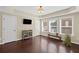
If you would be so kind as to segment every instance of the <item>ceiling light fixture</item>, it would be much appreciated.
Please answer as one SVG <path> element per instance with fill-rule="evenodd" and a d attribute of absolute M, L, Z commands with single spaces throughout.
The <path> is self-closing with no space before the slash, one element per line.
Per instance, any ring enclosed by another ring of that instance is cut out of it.
<path fill-rule="evenodd" d="M 38 10 L 39 13 L 43 13 L 44 11 L 43 6 L 39 6 L 37 10 Z"/>

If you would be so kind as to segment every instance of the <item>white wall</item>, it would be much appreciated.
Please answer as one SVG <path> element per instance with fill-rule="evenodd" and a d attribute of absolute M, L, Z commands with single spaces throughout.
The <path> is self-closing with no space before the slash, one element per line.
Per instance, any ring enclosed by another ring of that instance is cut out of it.
<path fill-rule="evenodd" d="M 40 19 L 39 18 L 35 18 L 37 19 L 33 21 L 34 23 L 33 29 L 34 31 L 33 30 L 34 36 L 36 36 L 40 35 Z"/>
<path fill-rule="evenodd" d="M 40 34 L 40 22 L 38 17 L 31 14 L 26 13 L 18 11 L 15 11 L 13 10 L 9 12 L 7 9 L 7 11 L 3 12 L 5 11 L 0 11 L 0 36 L 1 40 L 0 38 L 0 44 L 2 40 L 1 36 L 2 38 L 2 15 L 13 15 L 17 17 L 17 38 L 19 41 L 22 37 L 22 30 L 32 30 L 33 32 L 33 36 L 41 35 Z M 32 20 L 32 24 L 30 25 L 24 25 L 23 22 L 23 18 L 30 19 Z"/>

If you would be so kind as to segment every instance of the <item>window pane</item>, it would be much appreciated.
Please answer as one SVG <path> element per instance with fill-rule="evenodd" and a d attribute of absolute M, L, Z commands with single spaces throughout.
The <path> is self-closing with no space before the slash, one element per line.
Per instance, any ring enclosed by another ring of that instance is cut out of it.
<path fill-rule="evenodd" d="M 55 32 L 56 34 L 57 30 L 57 27 L 51 27 L 51 32 Z"/>
<path fill-rule="evenodd" d="M 66 26 L 66 23 L 68 23 L 68 26 L 72 26 L 72 18 L 64 18 L 66 19 L 62 19 L 62 24 L 60 25 L 65 26 Z"/>
<path fill-rule="evenodd" d="M 57 33 L 57 29 L 58 25 L 57 24 L 57 20 L 50 20 L 49 23 L 49 32 L 56 33 Z"/>
<path fill-rule="evenodd" d="M 67 34 L 72 34 L 72 28 L 66 27 L 62 27 L 62 31 L 61 29 L 62 33 Z"/>
<path fill-rule="evenodd" d="M 57 26 L 57 21 L 53 22 L 51 22 L 51 26 Z"/>

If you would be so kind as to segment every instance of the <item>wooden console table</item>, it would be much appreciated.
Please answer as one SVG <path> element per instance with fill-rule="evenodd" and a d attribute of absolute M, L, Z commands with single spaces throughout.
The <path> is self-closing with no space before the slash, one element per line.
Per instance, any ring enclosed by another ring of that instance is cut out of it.
<path fill-rule="evenodd" d="M 32 30 L 23 30 L 22 33 L 22 39 L 26 39 L 32 37 Z"/>

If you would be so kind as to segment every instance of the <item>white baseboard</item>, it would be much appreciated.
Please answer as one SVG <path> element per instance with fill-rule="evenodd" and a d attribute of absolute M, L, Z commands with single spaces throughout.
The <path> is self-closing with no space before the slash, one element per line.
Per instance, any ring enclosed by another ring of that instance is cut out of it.
<path fill-rule="evenodd" d="M 22 40 L 22 38 L 18 38 L 17 40 Z"/>
<path fill-rule="evenodd" d="M 6 43 L 3 42 L 1 44 L 0 42 L 1 45 Z M 7 43 L 8 43 L 8 42 L 7 41 Z"/>
<path fill-rule="evenodd" d="M 11 43 L 9 42 L 4 42 L 0 43 L 1 44 Z M 22 40 L 22 38 L 18 38 L 20 39 L 14 40 L 17 41 Z M 13 42 L 15 41 L 10 41 Z"/>
<path fill-rule="evenodd" d="M 79 42 L 73 42 L 71 43 L 78 44 L 79 46 Z"/>
<path fill-rule="evenodd" d="M 0 42 L 0 44 L 3 44 L 8 43 L 10 42 Z M 71 43 L 78 44 L 79 46 L 79 42 L 73 42 Z M 23 40 L 22 39 L 22 38 L 20 38 L 15 41 Z M 1 36 L 0 39 L 1 41 Z M 35 37 L 34 35 L 33 37 Z M 12 42 L 14 42 L 13 40 Z"/>
<path fill-rule="evenodd" d="M 0 44 L 4 44 L 9 43 L 11 42 L 0 42 Z M 18 39 L 14 41 L 10 41 L 13 42 L 20 40 L 22 39 Z"/>
<path fill-rule="evenodd" d="M 0 39 L 0 44 L 4 44 L 1 42 L 1 36 Z"/>

